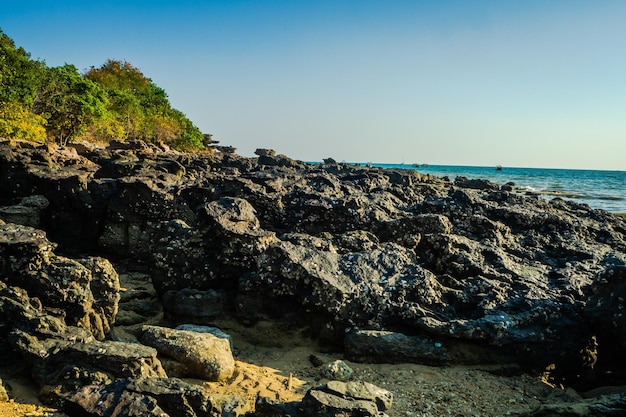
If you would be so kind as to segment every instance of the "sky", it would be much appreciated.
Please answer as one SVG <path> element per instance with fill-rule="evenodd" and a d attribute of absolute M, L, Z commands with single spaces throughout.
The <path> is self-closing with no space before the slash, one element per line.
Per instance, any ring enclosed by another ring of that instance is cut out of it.
<path fill-rule="evenodd" d="M 26 1 L 0 0 L 0 29 L 48 67 L 72 63 L 81 71 L 100 66 L 108 59 L 127 60 L 168 93 L 172 105 L 186 114 L 202 131 L 245 156 L 253 156 L 256 148 L 270 148 L 299 160 L 316 161 L 331 157 L 338 161 L 448 165 L 462 165 L 626 170 L 626 2 L 605 0 L 410 0 L 336 0 L 112 1 Z"/>

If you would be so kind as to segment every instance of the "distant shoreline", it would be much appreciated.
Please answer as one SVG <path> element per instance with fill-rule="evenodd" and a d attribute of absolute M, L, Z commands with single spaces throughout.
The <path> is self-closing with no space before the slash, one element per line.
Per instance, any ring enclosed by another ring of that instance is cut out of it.
<path fill-rule="evenodd" d="M 369 166 L 384 169 L 405 169 L 442 178 L 447 177 L 450 181 L 454 181 L 456 177 L 465 177 L 471 179 L 483 179 L 501 185 L 510 184 L 515 193 L 529 195 L 538 195 L 545 199 L 560 198 L 570 201 L 588 205 L 593 208 L 605 210 L 612 213 L 626 213 L 626 171 L 595 170 L 554 168 L 531 168 L 509 167 L 503 166 L 501 170 L 494 166 L 469 166 L 414 164 L 401 163 L 397 164 L 365 162 L 341 162 L 349 165 L 360 166 Z"/>

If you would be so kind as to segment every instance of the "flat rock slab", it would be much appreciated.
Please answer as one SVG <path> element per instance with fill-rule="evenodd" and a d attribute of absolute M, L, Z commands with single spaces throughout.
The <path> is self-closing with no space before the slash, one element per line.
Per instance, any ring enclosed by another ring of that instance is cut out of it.
<path fill-rule="evenodd" d="M 325 385 L 310 389 L 307 393 L 302 401 L 302 408 L 308 416 L 334 417 L 336 416 L 349 417 L 385 416 L 383 412 L 387 410 L 391 407 L 393 399 L 393 393 L 369 383 L 363 382 L 352 382 L 330 381 Z"/>
<path fill-rule="evenodd" d="M 447 353 L 445 347 L 439 342 L 424 336 L 409 336 L 401 333 L 386 331 L 364 330 L 351 330 L 344 339 L 344 350 L 346 355 L 350 360 L 361 361 L 370 361 L 378 363 L 390 363 L 413 362 L 435 365 L 446 363 Z"/>
<path fill-rule="evenodd" d="M 168 356 L 185 365 L 189 376 L 197 377 L 210 381 L 223 381 L 231 377 L 235 369 L 235 363 L 228 338 L 218 337 L 210 333 L 203 333 L 186 330 L 178 330 L 155 326 L 143 326 L 140 338 L 142 343 L 155 348 L 159 353 Z"/>
<path fill-rule="evenodd" d="M 523 416 L 528 417 L 575 417 L 580 416 L 609 417 L 607 416 L 616 417 L 626 415 L 626 396 L 623 392 L 618 394 L 603 395 L 596 398 L 587 399 L 576 402 L 569 402 L 553 404 L 546 404 L 542 405 L 536 410 L 531 413 Z"/>
<path fill-rule="evenodd" d="M 88 343 L 74 343 L 57 340 L 53 341 L 49 340 L 42 342 L 42 346 L 47 348 L 47 355 L 35 362 L 32 373 L 36 380 L 43 384 L 51 384 L 62 383 L 64 370 L 75 368 L 89 370 L 95 370 L 103 372 L 113 378 L 167 377 L 161 363 L 157 358 L 157 353 L 156 349 L 136 343 L 109 341 L 92 341 Z"/>
<path fill-rule="evenodd" d="M 175 378 L 140 378 L 138 379 L 120 379 L 106 385 L 90 385 L 64 396 L 64 412 L 70 416 L 117 417 L 143 416 L 154 417 L 210 417 L 243 415 L 239 412 L 244 400 L 239 396 L 217 396 L 211 395 L 200 387 Z"/>

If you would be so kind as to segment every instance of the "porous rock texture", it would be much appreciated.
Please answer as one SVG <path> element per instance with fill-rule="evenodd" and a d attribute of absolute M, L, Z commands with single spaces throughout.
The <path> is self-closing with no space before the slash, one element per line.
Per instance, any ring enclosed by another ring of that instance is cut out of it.
<path fill-rule="evenodd" d="M 175 378 L 140 378 L 138 379 L 120 379 L 105 385 L 90 385 L 64 396 L 64 410 L 70 415 L 82 416 L 82 415 L 116 417 L 147 416 L 160 417 L 215 417 L 240 415 L 237 411 L 242 408 L 243 399 L 233 396 L 213 396 L 196 386 Z"/>
<path fill-rule="evenodd" d="M 266 151 L 254 159 L 226 153 L 211 155 L 173 152 L 140 143 L 104 148 L 80 145 L 65 149 L 25 147 L 0 141 L 0 207 L 28 207 L 28 199 L 37 201 L 35 213 L 17 217 L 12 209 L 0 210 L 0 219 L 5 219 L 0 252 L 6 254 L 0 266 L 7 300 L 29 299 L 30 307 L 14 312 L 5 301 L 0 318 L 2 334 L 18 331 L 5 316 L 30 317 L 56 309 L 67 311 L 63 323 L 85 329 L 97 339 L 106 337 L 115 309 L 115 285 L 101 256 L 139 266 L 150 276 L 159 295 L 169 300 L 214 300 L 216 305 L 197 310 L 165 305 L 167 313 L 201 321 L 211 316 L 234 315 L 242 321 L 279 320 L 296 325 L 306 324 L 320 341 L 374 361 L 398 360 L 390 352 L 409 360 L 430 363 L 515 362 L 525 369 L 542 370 L 550 364 L 556 378 L 592 382 L 605 374 L 622 375 L 626 365 L 620 353 L 626 346 L 626 327 L 621 313 L 626 265 L 626 220 L 575 202 L 516 194 L 511 187 L 460 178 L 452 182 L 413 171 L 338 164 L 331 159 L 324 164 L 308 164 Z M 59 297 L 58 279 L 76 282 L 81 289 Z M 368 350 L 354 349 L 349 341 L 357 335 L 368 335 Z M 64 253 L 80 253 L 79 259 L 61 258 L 51 252 L 55 244 Z M 30 230 L 13 222 L 39 227 Z M 9 253 L 19 246 L 20 256 Z"/>

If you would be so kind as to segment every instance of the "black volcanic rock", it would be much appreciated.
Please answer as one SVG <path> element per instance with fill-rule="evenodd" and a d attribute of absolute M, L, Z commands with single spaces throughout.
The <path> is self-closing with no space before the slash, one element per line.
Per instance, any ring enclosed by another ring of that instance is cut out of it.
<path fill-rule="evenodd" d="M 622 317 L 612 307 L 620 307 L 626 257 L 626 220 L 578 203 L 520 195 L 487 181 L 456 179 L 455 184 L 410 170 L 392 170 L 343 164 L 311 165 L 267 153 L 252 159 L 230 154 L 203 155 L 168 152 L 153 146 L 134 146 L 124 149 L 81 149 L 61 157 L 58 149 L 17 148 L 0 142 L 0 205 L 11 208 L 32 195 L 43 196 L 50 204 L 40 210 L 41 228 L 64 251 L 120 257 L 152 276 L 157 292 L 172 299 L 188 290 L 200 294 L 221 294 L 217 314 L 235 314 L 247 323 L 266 318 L 309 324 L 320 338 L 341 345 L 347 329 L 390 331 L 434 341 L 454 350 L 454 342 L 472 344 L 500 359 L 503 353 L 532 370 L 552 364 L 569 376 L 624 368 L 618 354 L 626 339 Z M 588 370 L 587 354 L 592 340 L 597 340 L 597 368 Z"/>
<path fill-rule="evenodd" d="M 211 396 L 199 387 L 175 378 L 141 378 L 137 379 L 120 379 L 108 384 L 90 385 L 64 396 L 64 404 L 63 408 L 66 414 L 72 417 L 76 416 L 125 417 L 136 416 L 173 417 L 210 417 L 243 415 L 237 411 L 241 411 L 244 400 L 236 396 Z"/>
<path fill-rule="evenodd" d="M 117 312 L 117 303 L 119 299 L 119 282 L 117 273 L 107 259 L 91 257 L 76 260 L 55 255 L 53 251 L 56 245 L 49 241 L 43 231 L 29 227 L 8 223 L 0 225 L 0 270 L 2 283 L 10 287 L 17 287 L 28 292 L 28 297 L 36 298 L 44 311 L 61 314 L 66 324 L 85 328 L 97 339 L 103 339 L 110 331 Z"/>

